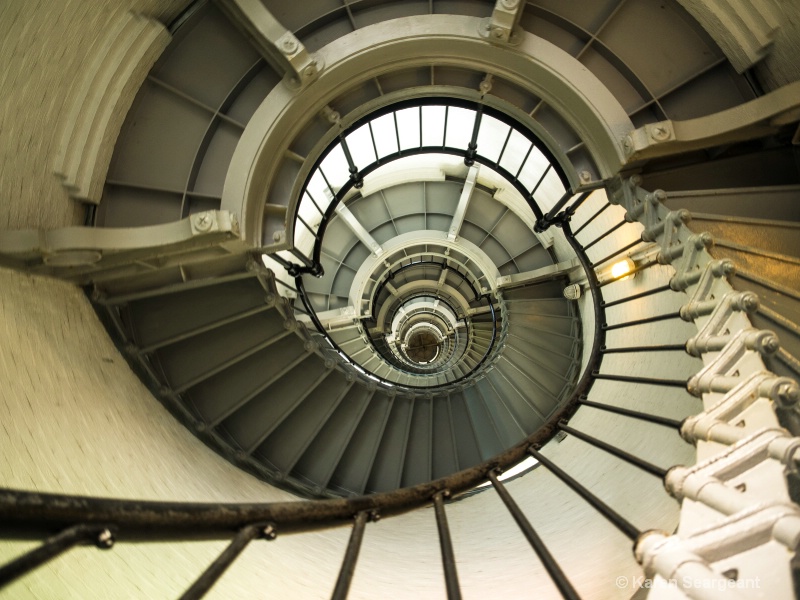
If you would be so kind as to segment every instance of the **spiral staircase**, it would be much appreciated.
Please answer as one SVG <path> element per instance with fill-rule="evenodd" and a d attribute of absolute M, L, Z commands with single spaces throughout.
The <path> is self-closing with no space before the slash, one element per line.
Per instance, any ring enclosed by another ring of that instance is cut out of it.
<path fill-rule="evenodd" d="M 13 540 L 60 534 L 0 569 L 3 584 L 76 544 L 202 538 L 234 540 L 183 596 L 203 596 L 252 540 L 354 523 L 339 576 L 297 594 L 366 597 L 427 593 L 431 597 L 485 594 L 480 549 L 466 559 L 451 536 L 473 527 L 490 539 L 503 505 L 487 498 L 489 481 L 512 516 L 492 550 L 515 562 L 523 536 L 536 552 L 508 571 L 512 589 L 527 594 L 528 576 L 545 597 L 640 598 L 789 597 L 797 592 L 796 553 L 800 532 L 796 492 L 800 337 L 797 82 L 767 94 L 748 71 L 677 2 L 600 2 L 580 7 L 547 2 L 353 2 L 292 6 L 237 0 L 192 3 L 170 29 L 170 39 L 143 79 L 120 127 L 98 199 L 85 198 L 87 227 L 50 232 L 8 231 L 0 239 L 2 263 L 31 273 L 58 277 L 81 285 L 127 362 L 162 404 L 201 441 L 238 468 L 309 502 L 212 505 L 130 502 L 2 490 L 0 520 Z M 441 548 L 444 589 L 423 586 L 431 572 L 416 572 L 421 588 L 376 584 L 356 563 L 368 521 L 415 519 L 432 501 L 438 533 L 419 538 Z M 22 577 L 8 588 L 13 595 L 37 594 Z M 643 23 L 658 23 L 660 36 L 641 37 Z M 224 577 L 212 590 L 224 597 L 233 589 Z M 649 58 L 663 55 L 670 69 L 653 69 Z"/>

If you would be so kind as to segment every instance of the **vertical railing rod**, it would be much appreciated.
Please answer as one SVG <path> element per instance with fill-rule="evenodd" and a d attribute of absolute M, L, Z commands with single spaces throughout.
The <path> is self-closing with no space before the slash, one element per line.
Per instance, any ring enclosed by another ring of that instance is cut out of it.
<path fill-rule="evenodd" d="M 594 261 L 591 265 L 592 268 L 595 268 L 604 263 L 629 250 L 642 243 L 642 240 L 638 239 L 617 250 L 600 260 Z"/>
<path fill-rule="evenodd" d="M 380 154 L 378 152 L 377 146 L 374 133 L 372 126 L 372 121 L 369 121 L 367 124 L 370 135 L 371 140 L 374 153 L 376 157 L 376 164 L 381 164 Z"/>
<path fill-rule="evenodd" d="M 534 448 L 530 447 L 528 452 L 562 481 L 591 505 L 624 534 L 632 540 L 636 541 L 641 533 L 641 531 L 611 508 L 582 485 Z"/>
<path fill-rule="evenodd" d="M 460 600 L 461 596 L 451 538 L 444 507 L 444 498 L 445 492 L 438 492 L 433 498 L 440 543 L 448 600 Z"/>
<path fill-rule="evenodd" d="M 473 166 L 477 150 L 477 141 L 481 124 L 483 109 L 483 105 L 479 105 L 477 110 L 470 141 L 468 144 L 467 152 L 463 163 L 467 166 Z"/>
<path fill-rule="evenodd" d="M 534 196 L 550 171 L 553 165 L 549 164 L 548 165 L 542 174 L 537 181 L 533 188 L 529 193 L 529 197 L 532 201 Z M 543 217 L 543 212 L 539 209 L 539 213 L 536 213 L 539 219 Z M 534 203 L 538 208 L 538 203 Z M 497 163 L 499 166 L 499 158 Z"/>
<path fill-rule="evenodd" d="M 443 133 L 441 148 L 446 148 L 446 139 L 448 123 L 449 115 L 449 105 L 445 105 L 445 113 Z"/>
<path fill-rule="evenodd" d="M 310 225 L 300 216 L 299 212 L 298 211 L 297 218 L 300 222 L 309 232 L 316 239 L 318 239 L 318 235 Z"/>
<path fill-rule="evenodd" d="M 269 257 L 277 262 L 286 269 L 289 274 L 296 273 L 300 266 L 293 263 L 284 258 L 277 254 L 271 254 Z"/>
<path fill-rule="evenodd" d="M 225 549 L 180 598 L 180 600 L 197 600 L 203 597 L 225 572 L 251 541 L 259 537 L 270 539 L 275 539 L 275 527 L 268 524 L 253 524 L 244 527 L 237 533 L 231 542 Z"/>
<path fill-rule="evenodd" d="M 606 308 L 624 303 L 659 293 L 665 291 L 671 290 L 669 284 L 664 284 L 664 285 L 656 287 L 646 291 L 616 300 L 602 303 L 603 308 Z"/>
<path fill-rule="evenodd" d="M 551 221 L 555 216 L 566 204 L 575 194 L 571 188 L 566 190 L 562 196 L 551 209 L 550 211 L 545 214 L 544 219 L 547 221 Z M 581 196 L 588 196 L 590 192 L 586 192 Z"/>
<path fill-rule="evenodd" d="M 610 405 L 598 403 L 581 398 L 577 401 L 583 405 L 598 409 L 657 424 L 673 428 L 677 430 L 681 429 L 682 421 L 679 420 L 641 412 Z"/>
<path fill-rule="evenodd" d="M 660 378 L 650 378 L 634 376 L 628 376 L 613 374 L 602 374 L 594 370 L 591 375 L 596 379 L 601 379 L 624 382 L 631 383 L 637 383 L 657 385 L 676 387 L 686 389 L 687 384 L 687 380 L 676 380 Z"/>
<path fill-rule="evenodd" d="M 681 316 L 679 311 L 674 311 L 676 312 L 666 313 L 661 315 L 657 315 L 640 319 L 623 322 L 609 325 L 607 324 L 603 324 L 603 328 L 607 331 L 634 326 L 678 318 Z"/>
<path fill-rule="evenodd" d="M 398 155 L 402 155 L 401 141 L 399 134 L 399 125 L 397 119 L 397 111 L 393 111 L 392 114 L 395 131 L 395 135 L 397 146 L 398 151 Z"/>
<path fill-rule="evenodd" d="M 511 135 L 514 130 L 512 126 L 507 134 L 503 145 L 500 153 L 497 159 L 496 164 L 499 166 L 501 162 L 509 141 Z"/>
<path fill-rule="evenodd" d="M 275 280 L 276 283 L 285 287 L 292 291 L 297 292 L 297 289 L 293 286 L 281 280 L 276 277 Z"/>
<path fill-rule="evenodd" d="M 499 480 L 494 471 L 490 471 L 488 476 L 498 494 L 534 550 L 556 586 L 566 600 L 580 600 L 579 596 L 542 540 L 535 531 L 530 523 L 504 486 Z"/>
<path fill-rule="evenodd" d="M 608 348 L 604 347 L 600 350 L 602 354 L 622 353 L 643 352 L 672 351 L 684 351 L 685 353 L 686 348 L 685 344 L 665 344 L 663 345 L 654 345 L 640 346 L 620 347 Z"/>
<path fill-rule="evenodd" d="M 602 234 L 589 243 L 584 246 L 584 251 L 586 251 L 590 248 L 595 245 L 620 228 L 629 223 L 624 220 L 607 230 Z"/>
<path fill-rule="evenodd" d="M 514 180 L 518 181 L 521 173 L 526 164 L 529 157 L 534 148 L 538 149 L 536 145 L 533 142 L 526 152 L 525 156 L 521 162 L 519 167 L 514 175 Z"/>
<path fill-rule="evenodd" d="M 337 195 L 324 172 L 321 166 L 318 171 L 322 177 L 327 187 L 330 192 L 333 203 L 336 201 Z"/>
<path fill-rule="evenodd" d="M 583 191 L 579 197 L 570 205 L 564 211 L 568 218 L 570 218 L 574 215 L 577 210 L 589 197 L 598 187 L 592 187 L 592 189 L 587 190 Z"/>
<path fill-rule="evenodd" d="M 313 261 L 302 253 L 301 251 L 294 247 L 293 247 L 288 250 L 297 258 L 307 267 L 311 268 L 313 265 Z"/>
<path fill-rule="evenodd" d="M 363 188 L 363 180 L 359 175 L 359 171 L 353 160 L 349 147 L 345 138 L 344 134 L 340 134 L 339 138 L 348 166 L 351 181 L 353 182 L 353 186 L 357 189 Z M 399 142 L 398 144 L 398 151 L 399 149 Z"/>
<path fill-rule="evenodd" d="M 575 236 L 579 235 L 582 230 L 607 209 L 612 205 L 610 203 L 606 203 L 577 229 L 573 232 Z"/>
<path fill-rule="evenodd" d="M 559 422 L 559 429 L 611 454 L 657 477 L 662 478 L 666 475 L 667 470 L 642 459 L 634 455 L 576 429 Z"/>
<path fill-rule="evenodd" d="M 81 524 L 70 527 L 47 539 L 43 544 L 0 567 L 0 588 L 55 558 L 64 552 L 79 544 L 92 542 L 99 548 L 110 548 L 114 541 L 111 528 L 106 526 Z"/>
<path fill-rule="evenodd" d="M 356 515 L 353 527 L 346 551 L 337 581 L 332 596 L 332 600 L 344 600 L 347 596 L 354 573 L 360 549 L 364 534 L 365 527 L 370 514 L 366 511 L 361 511 Z"/>
<path fill-rule="evenodd" d="M 320 207 L 316 200 L 308 190 L 306 188 L 305 193 L 309 198 L 316 209 L 319 212 L 320 216 L 324 216 L 325 212 Z"/>

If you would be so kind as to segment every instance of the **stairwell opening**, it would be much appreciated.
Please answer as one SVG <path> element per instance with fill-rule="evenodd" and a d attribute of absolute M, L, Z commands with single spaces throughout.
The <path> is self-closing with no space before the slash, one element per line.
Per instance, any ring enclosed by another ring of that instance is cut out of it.
<path fill-rule="evenodd" d="M 299 318 L 314 326 L 339 353 L 387 384 L 408 387 L 436 387 L 466 380 L 493 358 L 507 335 L 502 323 L 506 308 L 499 278 L 529 273 L 569 258 L 533 232 L 533 224 L 542 214 L 539 203 L 551 207 L 569 185 L 564 173 L 545 144 L 531 130 L 497 109 L 455 98 L 424 97 L 387 105 L 341 128 L 335 140 L 321 152 L 300 191 L 294 221 L 293 248 L 264 257 L 265 264 L 283 276 L 286 290 L 296 283 L 300 298 L 295 303 Z M 428 295 L 432 315 L 437 305 L 450 306 L 455 319 L 439 328 L 428 320 L 430 339 L 417 345 L 432 352 L 410 362 L 419 367 L 435 364 L 446 376 L 404 380 L 386 373 L 393 369 L 403 371 L 408 340 L 398 339 L 398 319 L 407 301 Z M 369 342 L 368 366 L 356 356 L 365 349 L 349 338 L 353 351 L 340 347 L 330 330 L 342 323 L 355 324 L 360 336 Z M 489 345 L 475 343 L 484 322 L 490 324 Z M 468 361 L 446 360 L 456 350 L 474 354 Z M 563 272 L 550 277 L 568 283 Z M 353 317 L 344 321 L 336 311 Z M 375 354 L 388 360 L 374 361 Z M 528 283 L 521 277 L 519 288 Z"/>

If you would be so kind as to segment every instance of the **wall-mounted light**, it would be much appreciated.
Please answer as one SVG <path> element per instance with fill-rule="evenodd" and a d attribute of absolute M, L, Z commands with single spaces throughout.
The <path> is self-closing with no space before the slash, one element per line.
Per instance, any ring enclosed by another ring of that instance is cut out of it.
<path fill-rule="evenodd" d="M 634 262 L 631 258 L 628 257 L 616 262 L 609 267 L 598 271 L 598 279 L 600 283 L 603 283 L 614 280 L 624 280 L 634 276 L 632 273 L 636 266 Z"/>
<path fill-rule="evenodd" d="M 580 284 L 570 284 L 564 288 L 563 293 L 564 298 L 571 300 L 576 300 L 580 298 L 582 294 L 582 289 Z"/>
<path fill-rule="evenodd" d="M 630 258 L 626 258 L 613 264 L 611 267 L 611 277 L 614 279 L 628 279 L 629 275 L 625 275 L 634 270 L 635 266 L 634 262 Z"/>

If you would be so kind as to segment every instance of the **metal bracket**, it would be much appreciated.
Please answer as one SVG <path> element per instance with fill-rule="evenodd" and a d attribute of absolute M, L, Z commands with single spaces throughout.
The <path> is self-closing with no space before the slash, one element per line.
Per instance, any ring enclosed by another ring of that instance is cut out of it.
<path fill-rule="evenodd" d="M 515 45 L 521 44 L 522 32 L 518 25 L 520 19 L 526 3 L 524 0 L 497 0 L 494 8 L 491 17 L 482 20 L 479 29 L 479 34 L 493 43 Z"/>
<path fill-rule="evenodd" d="M 725 332 L 730 319 L 736 311 L 749 313 L 755 311 L 759 304 L 757 295 L 751 292 L 730 292 L 720 300 L 699 300 L 696 296 L 680 309 L 681 319 L 691 321 L 701 316 L 712 315 L 698 333 L 687 341 L 686 347 L 689 354 L 699 357 L 702 353 L 722 350 L 730 343 L 736 343 L 745 349 L 759 352 L 763 355 L 774 353 L 779 347 L 777 338 L 773 332 L 747 328 L 739 331 L 734 335 Z"/>
<path fill-rule="evenodd" d="M 666 199 L 666 193 L 662 190 L 657 190 L 652 193 L 647 193 L 640 188 L 636 187 L 631 198 L 632 202 L 626 213 L 625 219 L 629 222 L 639 221 L 645 226 L 645 232 L 657 227 L 660 221 L 658 208 L 661 202 Z M 655 234 L 649 241 L 655 241 Z"/>
<path fill-rule="evenodd" d="M 636 542 L 634 550 L 637 561 L 642 565 L 648 577 L 660 576 L 682 590 L 688 597 L 707 599 L 713 598 L 728 599 L 743 598 L 728 577 L 713 570 L 710 565 L 760 546 L 774 539 L 793 551 L 797 549 L 800 532 L 800 512 L 795 505 L 775 504 L 754 506 L 688 536 L 669 535 L 660 531 L 649 531 L 642 534 Z M 699 581 L 704 582 L 702 589 L 691 584 Z"/>
<path fill-rule="evenodd" d="M 706 393 L 726 393 L 732 390 L 740 383 L 741 379 L 738 375 L 737 366 L 749 349 L 745 343 L 747 337 L 746 333 L 732 337 L 719 354 L 699 372 L 690 378 L 687 384 L 687 390 L 696 397 Z M 784 377 L 777 377 L 770 373 L 772 378 L 782 391 L 774 397 L 768 396 L 786 407 L 796 405 L 798 384 L 791 379 Z M 789 390 L 794 390 L 794 394 L 790 394 Z"/>
<path fill-rule="evenodd" d="M 176 222 L 143 227 L 114 228 L 70 227 L 48 231 L 32 230 L 9 231 L 0 236 L 0 260 L 12 267 L 31 272 L 60 278 L 80 284 L 133 277 L 137 275 L 199 262 L 226 254 L 245 254 L 251 250 L 240 241 L 238 221 L 234 215 L 226 211 L 205 211 Z"/>
<path fill-rule="evenodd" d="M 675 155 L 706 148 L 764 137 L 775 133 L 784 126 L 797 121 L 800 116 L 800 82 L 793 82 L 760 97 L 740 105 L 711 115 L 683 121 L 664 121 L 646 125 L 635 130 L 622 141 L 629 162 Z"/>
<path fill-rule="evenodd" d="M 764 461 L 772 458 L 771 446 L 776 439 L 788 437 L 785 430 L 779 429 L 762 429 L 745 437 L 728 447 L 722 452 L 706 460 L 691 467 L 677 467 L 669 471 L 666 477 L 666 483 L 671 494 L 680 500 L 683 496 L 683 487 L 689 479 L 694 477 L 713 478 L 722 481 L 727 481 L 739 476 Z M 781 459 L 786 455 L 781 452 L 775 452 Z M 785 449 L 785 444 L 781 444 L 781 450 Z"/>
<path fill-rule="evenodd" d="M 719 402 L 705 412 L 687 418 L 681 426 L 681 436 L 690 443 L 702 440 L 714 438 L 721 443 L 734 443 L 744 436 L 743 429 L 727 424 L 761 398 L 784 404 L 797 401 L 800 396 L 800 388 L 791 380 L 780 378 L 767 371 L 761 371 L 750 374 L 727 392 Z"/>
<path fill-rule="evenodd" d="M 249 39 L 262 55 L 267 60 L 286 74 L 288 84 L 299 89 L 304 87 L 316 79 L 324 68 L 322 57 L 310 54 L 293 33 L 285 28 L 259 0 L 216 0 L 216 4 Z"/>
<path fill-rule="evenodd" d="M 717 279 L 726 277 L 734 273 L 735 267 L 732 261 L 724 259 L 722 260 L 712 260 L 707 263 L 704 270 L 695 269 L 691 270 L 686 268 L 687 264 L 681 265 L 681 271 L 671 278 L 669 285 L 675 291 L 681 291 L 685 290 L 690 286 L 699 282 L 706 272 L 709 272 L 709 277 Z"/>

